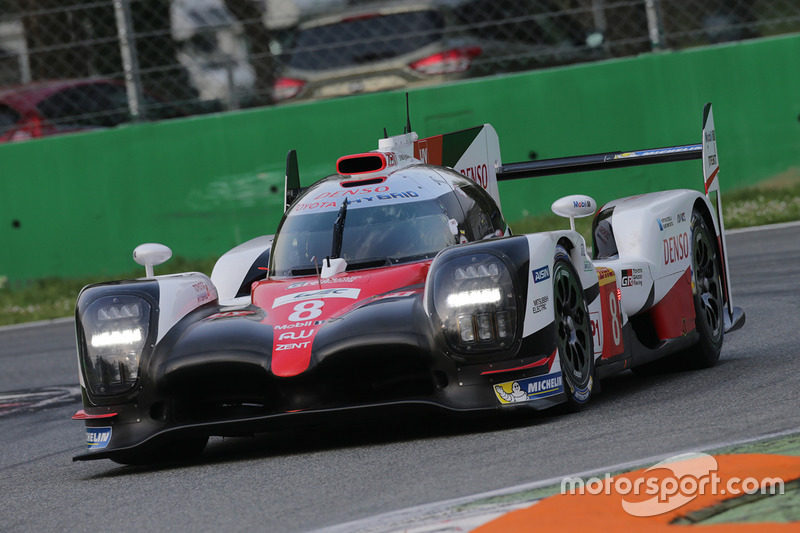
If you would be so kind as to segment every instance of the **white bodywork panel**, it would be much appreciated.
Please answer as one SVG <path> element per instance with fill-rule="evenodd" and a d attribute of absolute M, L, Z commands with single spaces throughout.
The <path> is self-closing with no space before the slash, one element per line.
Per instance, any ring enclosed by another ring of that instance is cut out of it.
<path fill-rule="evenodd" d="M 595 261 L 596 265 L 613 269 L 620 283 L 623 309 L 630 315 L 644 311 L 652 287 L 654 294 L 651 305 L 658 303 L 691 266 L 691 214 L 696 201 L 701 200 L 712 213 L 711 208 L 706 197 L 697 191 L 685 189 L 650 193 L 616 200 L 605 205 L 602 210 L 614 208 L 611 222 L 619 256 Z M 716 224 L 712 231 L 718 234 Z"/>
<path fill-rule="evenodd" d="M 212 271 L 211 280 L 216 287 L 219 295 L 220 303 L 224 305 L 232 303 L 248 271 L 259 256 L 271 247 L 274 235 L 267 235 L 254 238 L 230 250 L 218 259 Z"/>
<path fill-rule="evenodd" d="M 218 296 L 217 290 L 207 275 L 197 272 L 186 273 L 156 277 L 159 287 L 159 303 L 158 334 L 156 342 L 158 343 L 179 320 L 192 311 L 203 305 L 217 300 Z"/>

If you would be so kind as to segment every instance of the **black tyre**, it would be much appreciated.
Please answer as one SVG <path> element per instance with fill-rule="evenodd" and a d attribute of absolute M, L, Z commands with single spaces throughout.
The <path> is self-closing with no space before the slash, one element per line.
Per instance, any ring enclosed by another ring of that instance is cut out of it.
<path fill-rule="evenodd" d="M 591 332 L 591 324 L 581 282 L 563 247 L 557 245 L 553 270 L 553 298 L 555 310 L 556 335 L 564 389 L 567 397 L 567 409 L 576 410 L 585 406 L 591 396 L 594 374 L 593 338 Z"/>
<path fill-rule="evenodd" d="M 724 327 L 724 291 L 721 273 L 719 251 L 716 241 L 699 211 L 695 209 L 692 214 L 691 224 L 692 228 L 692 275 L 694 292 L 695 322 L 700 339 L 696 345 L 681 355 L 689 368 L 707 368 L 715 365 L 719 358 L 723 341 Z"/>

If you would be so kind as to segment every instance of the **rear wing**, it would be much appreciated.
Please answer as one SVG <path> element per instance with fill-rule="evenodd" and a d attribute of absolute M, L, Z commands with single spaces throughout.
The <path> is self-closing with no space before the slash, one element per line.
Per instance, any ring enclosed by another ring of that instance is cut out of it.
<path fill-rule="evenodd" d="M 715 206 L 715 216 L 720 233 L 719 245 L 723 263 L 723 273 L 728 311 L 725 317 L 725 331 L 737 329 L 744 324 L 744 312 L 739 308 L 733 307 L 726 240 L 718 175 L 719 165 L 716 144 L 716 136 L 711 103 L 704 105 L 702 137 L 701 143 L 625 152 L 612 152 L 506 164 L 500 165 L 496 172 L 496 177 L 498 181 L 616 168 L 700 159 L 703 159 L 703 186 L 710 203 Z M 712 202 L 711 192 L 714 192 L 716 201 Z"/>

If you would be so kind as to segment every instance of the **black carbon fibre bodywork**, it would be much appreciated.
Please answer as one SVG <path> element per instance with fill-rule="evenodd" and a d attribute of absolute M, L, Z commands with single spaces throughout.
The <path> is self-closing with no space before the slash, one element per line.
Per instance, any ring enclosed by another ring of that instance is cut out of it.
<path fill-rule="evenodd" d="M 122 398 L 86 397 L 86 413 L 115 412 L 114 418 L 86 421 L 89 427 L 113 424 L 113 442 L 108 447 L 81 455 L 75 459 L 127 458 L 159 442 L 192 435 L 238 435 L 271 430 L 294 418 L 311 419 L 314 413 L 352 415 L 377 409 L 422 406 L 456 412 L 495 410 L 500 407 L 492 386 L 503 381 L 533 377 L 549 372 L 547 365 L 531 366 L 556 350 L 554 324 L 523 338 L 520 316 L 516 341 L 503 352 L 470 354 L 456 351 L 447 342 L 434 311 L 426 310 L 424 285 L 401 287 L 386 295 L 362 302 L 346 313 L 325 322 L 314 339 L 310 368 L 296 377 L 278 377 L 271 372 L 274 328 L 264 322 L 269 312 L 252 305 L 238 307 L 235 313 L 221 313 L 217 302 L 203 306 L 181 319 L 142 360 L 139 382 L 134 392 Z M 519 305 L 524 308 L 529 275 L 528 242 L 523 236 L 485 241 L 441 252 L 432 268 L 458 256 L 489 253 L 501 258 L 512 272 Z M 147 287 L 152 292 L 157 283 L 108 286 L 108 291 L 132 290 Z M 559 402 L 555 397 L 535 402 L 540 409 Z"/>

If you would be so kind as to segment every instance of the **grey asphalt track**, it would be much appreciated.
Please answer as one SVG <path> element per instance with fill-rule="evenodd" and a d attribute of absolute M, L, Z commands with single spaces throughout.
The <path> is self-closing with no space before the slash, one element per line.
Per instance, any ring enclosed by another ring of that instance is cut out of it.
<path fill-rule="evenodd" d="M 198 461 L 185 466 L 123 467 L 108 461 L 73 463 L 70 458 L 83 450 L 83 424 L 68 419 L 80 407 L 74 393 L 77 380 L 72 324 L 68 320 L 20 328 L 0 328 L 0 400 L 11 391 L 49 391 L 51 401 L 32 401 L 0 417 L 0 531 L 223 531 L 306 531 L 390 511 L 650 457 L 800 428 L 800 400 L 798 344 L 800 287 L 800 225 L 729 235 L 735 303 L 747 310 L 746 328 L 726 337 L 721 362 L 713 369 L 642 378 L 629 372 L 603 382 L 603 390 L 583 413 L 566 415 L 543 413 L 524 418 L 466 421 L 400 419 L 281 433 L 249 439 L 214 439 Z"/>

